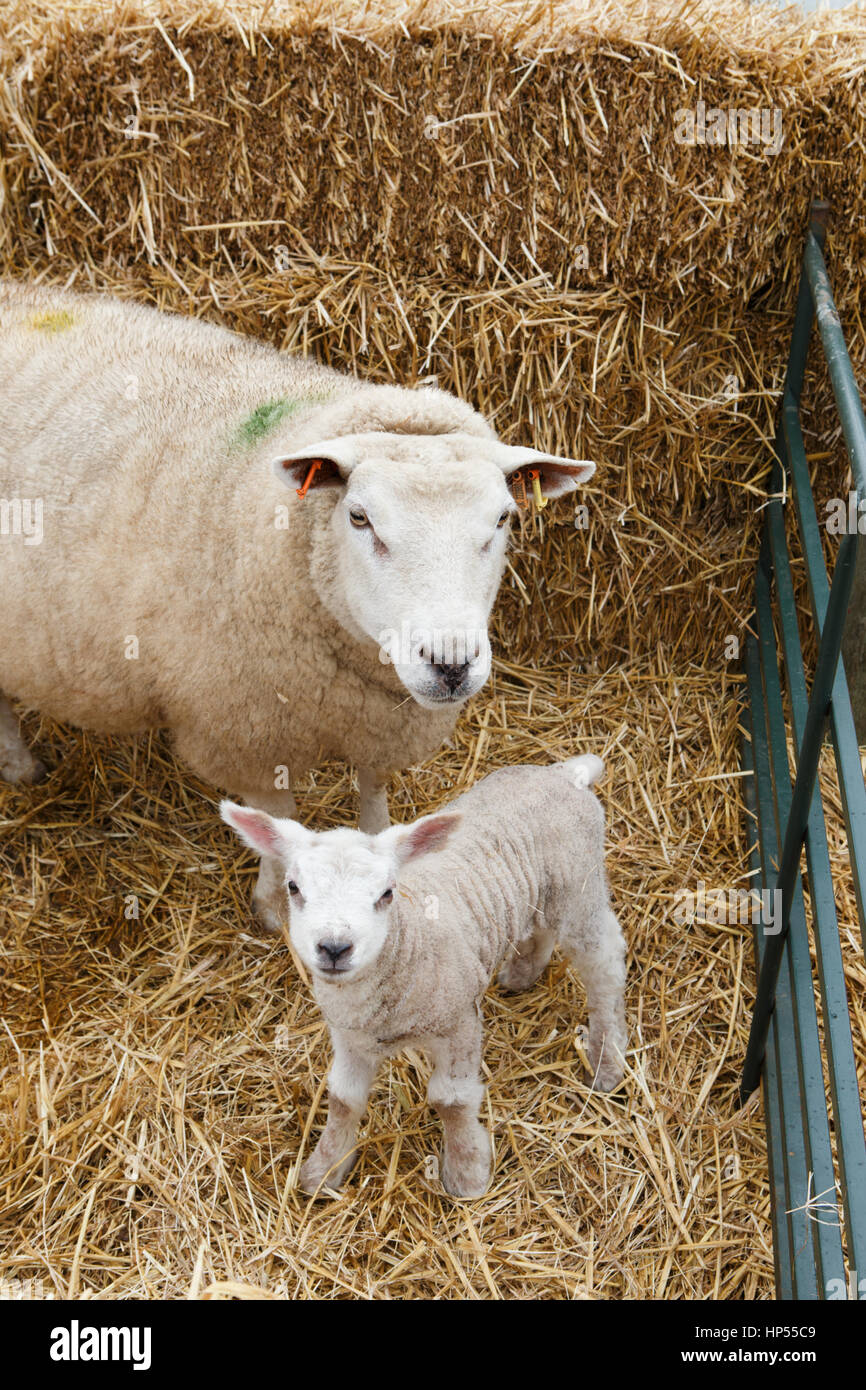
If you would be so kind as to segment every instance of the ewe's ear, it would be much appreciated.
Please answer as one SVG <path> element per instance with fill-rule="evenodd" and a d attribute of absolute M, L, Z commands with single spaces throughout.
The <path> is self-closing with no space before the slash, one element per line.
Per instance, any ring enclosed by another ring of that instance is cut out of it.
<path fill-rule="evenodd" d="M 244 843 L 257 854 L 281 858 L 287 848 L 288 841 L 280 822 L 264 812 L 253 808 L 241 806 L 228 800 L 223 800 L 220 804 L 220 813 L 223 820 L 233 828 Z"/>
<path fill-rule="evenodd" d="M 395 854 L 398 864 L 402 865 L 424 854 L 442 849 L 461 822 L 461 813 L 454 812 L 439 814 L 435 813 L 421 819 L 410 827 L 394 826 L 382 834 L 389 838 L 388 848 Z"/>
<path fill-rule="evenodd" d="M 506 474 L 511 487 L 513 475 L 518 471 L 522 472 L 527 496 L 531 490 L 529 472 L 538 469 L 542 496 L 549 498 L 555 498 L 575 490 L 589 479 L 595 471 L 595 464 L 591 461 L 552 457 L 534 449 L 520 447 L 499 445 L 501 451 L 496 460 Z"/>
<path fill-rule="evenodd" d="M 345 483 L 357 460 L 352 440 L 351 436 L 339 439 L 323 441 L 310 446 L 295 454 L 278 456 L 272 460 L 271 467 L 276 476 L 286 487 L 295 489 L 301 497 L 316 489 L 340 486 Z"/>

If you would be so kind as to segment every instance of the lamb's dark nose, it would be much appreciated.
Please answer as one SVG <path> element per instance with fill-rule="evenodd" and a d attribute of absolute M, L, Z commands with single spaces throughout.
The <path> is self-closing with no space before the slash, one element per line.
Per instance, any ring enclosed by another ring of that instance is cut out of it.
<path fill-rule="evenodd" d="M 338 961 L 345 959 L 352 950 L 352 943 L 332 942 L 319 942 L 317 948 L 321 964 L 327 969 L 336 968 Z"/>
<path fill-rule="evenodd" d="M 470 663 L 466 662 L 458 665 L 435 665 L 434 669 L 437 675 L 450 693 L 456 691 L 464 681 Z"/>

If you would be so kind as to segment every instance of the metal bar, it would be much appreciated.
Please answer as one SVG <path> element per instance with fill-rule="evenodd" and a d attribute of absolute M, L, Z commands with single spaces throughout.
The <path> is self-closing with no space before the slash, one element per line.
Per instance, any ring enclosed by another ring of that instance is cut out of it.
<path fill-rule="evenodd" d="M 859 497 L 866 498 L 866 423 L 853 371 L 820 245 L 811 231 L 807 234 L 804 262 L 831 381 L 849 457 L 849 462 Z"/>
<path fill-rule="evenodd" d="M 766 1059 L 770 1074 L 775 1076 L 778 1099 L 777 1114 L 778 1136 L 773 1138 L 780 1165 L 773 1174 L 778 1184 L 772 1191 L 775 1226 L 784 1223 L 784 1234 L 779 1251 L 780 1281 L 776 1287 L 789 1290 L 787 1297 L 818 1298 L 814 1233 L 803 1206 L 803 1195 L 808 1189 L 809 1169 L 803 1132 L 797 1121 L 800 1117 L 800 1080 L 797 1056 L 797 1034 L 787 968 L 780 976 L 772 1013 L 771 1052 Z M 764 716 L 767 708 L 762 685 L 763 665 L 759 660 L 758 643 L 749 638 L 746 655 L 752 666 L 751 681 L 759 693 L 752 712 L 753 749 L 759 822 L 759 836 L 764 882 L 772 883 L 779 855 L 779 837 L 776 823 L 768 739 Z M 776 939 L 765 936 L 759 923 L 756 929 L 756 949 L 763 962 L 769 942 Z"/>
<path fill-rule="evenodd" d="M 777 1297 L 788 1300 L 794 1297 L 791 1275 L 791 1257 L 787 1199 L 775 1201 L 775 1194 L 785 1192 L 785 1180 L 780 1083 L 776 1061 L 776 1014 L 771 1017 L 765 1063 L 762 1075 L 769 1180 L 770 1184 L 775 1282 Z M 755 638 L 748 636 L 745 655 L 746 684 L 744 689 L 746 706 L 742 719 L 741 764 L 744 774 L 743 785 L 748 821 L 753 822 L 753 838 L 749 850 L 750 882 L 761 891 L 769 889 L 769 874 L 762 866 L 757 777 L 753 752 L 756 740 L 753 725 L 763 709 L 759 666 Z M 754 934 L 756 976 L 760 969 L 764 943 L 763 935 L 758 926 Z M 762 805 L 766 812 L 766 791 Z"/>
<path fill-rule="evenodd" d="M 817 322 L 859 501 L 866 498 L 866 423 L 823 255 L 830 206 L 816 201 L 811 208 L 775 448 L 775 459 L 755 587 L 755 635 L 747 640 L 745 662 L 752 735 L 751 748 L 743 748 L 748 813 L 757 820 L 758 842 L 749 853 L 753 872 L 759 857 L 763 884 L 775 883 L 774 934 L 756 926 L 757 991 L 741 1087 L 744 1102 L 763 1074 L 773 1212 L 774 1252 L 779 1297 L 826 1296 L 829 1280 L 846 1280 L 839 1220 L 826 1221 L 828 1209 L 838 1218 L 833 1152 L 800 861 L 805 846 L 836 1145 L 850 1268 L 866 1269 L 866 1147 L 823 803 L 817 774 L 827 715 L 830 719 L 847 828 L 860 924 L 866 950 L 866 792 L 840 648 L 852 589 L 859 527 L 855 524 L 841 542 L 830 585 L 798 416 L 814 312 Z M 783 512 L 786 480 L 790 479 L 818 638 L 818 657 L 810 696 L 807 687 Z M 796 771 L 792 787 L 771 590 L 774 579 L 796 757 Z"/>
<path fill-rule="evenodd" d="M 823 807 L 820 788 L 816 782 L 809 813 L 806 846 L 815 949 L 823 1006 L 824 1031 L 850 1262 L 855 1269 L 866 1269 L 866 1148 L 859 1091 Z M 808 700 L 782 506 L 777 500 L 767 508 L 767 528 L 773 564 L 795 744 L 803 738 Z M 815 1168 L 816 1193 L 824 1205 L 836 1206 L 831 1157 L 828 1177 L 822 1179 Z M 781 490 L 782 464 L 777 458 L 771 488 L 777 495 Z M 805 966 L 811 975 L 805 919 L 801 944 L 806 953 Z M 800 942 L 799 927 L 792 914 L 792 939 L 794 950 Z M 781 775 L 784 784 L 791 788 L 786 764 Z M 819 1106 L 826 1107 L 822 1080 Z M 830 1195 L 823 1196 L 825 1182 Z"/>
<path fill-rule="evenodd" d="M 758 983 L 754 1013 L 742 1078 L 741 1095 L 746 1096 L 757 1086 L 766 1043 L 767 1024 L 776 987 L 784 942 L 788 930 L 792 897 L 817 769 L 825 722 L 840 651 L 842 632 L 853 580 L 856 537 L 846 536 L 841 545 L 820 641 L 816 671 L 801 744 L 799 761 L 784 838 L 776 888 L 781 892 L 781 931 L 769 940 Z"/>
<path fill-rule="evenodd" d="M 857 737 L 842 657 L 840 656 L 831 697 L 830 725 L 834 744 L 840 789 L 846 824 L 860 927 L 866 953 L 866 787 L 862 774 Z M 789 472 L 802 549 L 807 561 L 807 575 L 813 612 L 818 633 L 823 631 L 830 590 L 798 414 L 792 401 L 786 399 L 782 414 L 782 427 L 785 459 Z"/>
<path fill-rule="evenodd" d="M 814 312 L 812 293 L 804 265 L 801 270 L 788 364 L 784 388 L 798 404 L 801 396 Z M 819 247 L 823 247 L 829 213 L 829 204 L 816 200 L 812 205 L 807 236 L 812 235 Z"/>
<path fill-rule="evenodd" d="M 797 1074 L 796 1109 L 783 1096 L 784 1114 L 783 1142 L 789 1151 L 795 1135 L 802 1139 L 807 1176 L 800 1187 L 792 1179 L 790 1195 L 794 1207 L 803 1209 L 812 1229 L 818 1287 L 824 1288 L 828 1279 L 845 1278 L 838 1214 L 835 1201 L 835 1180 L 808 934 L 798 854 L 787 946 L 782 958 L 782 982 L 790 993 L 793 1012 Z M 787 736 L 767 568 L 758 566 L 755 602 L 758 649 L 761 662 L 775 818 L 781 833 L 788 824 L 792 798 L 788 761 Z M 832 1206 L 835 1220 L 815 1221 L 816 1211 L 811 1209 L 816 1199 Z M 769 550 L 769 524 L 765 533 L 765 548 Z M 767 955 L 775 938 L 768 933 Z M 777 919 L 772 926 L 777 932 L 780 925 Z"/>

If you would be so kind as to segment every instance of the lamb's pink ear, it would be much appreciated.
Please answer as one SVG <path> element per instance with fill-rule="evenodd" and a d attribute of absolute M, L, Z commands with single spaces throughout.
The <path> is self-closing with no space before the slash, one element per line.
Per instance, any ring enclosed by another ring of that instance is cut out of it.
<path fill-rule="evenodd" d="M 356 454 L 351 435 L 346 437 L 319 442 L 295 454 L 278 456 L 272 460 L 271 466 L 274 473 L 285 486 L 294 490 L 302 497 L 312 490 L 340 486 L 345 483 L 356 462 Z"/>
<path fill-rule="evenodd" d="M 461 813 L 453 812 L 439 814 L 435 813 L 423 818 L 408 828 L 396 826 L 385 832 L 392 840 L 391 846 L 400 865 L 404 864 L 424 854 L 442 849 L 461 822 Z"/>
<path fill-rule="evenodd" d="M 522 477 L 521 496 L 524 487 L 528 497 L 531 492 L 531 472 L 538 469 L 542 496 L 549 498 L 555 498 L 575 490 L 586 482 L 595 472 L 596 465 L 592 461 L 552 457 L 534 449 L 501 445 L 502 453 L 497 460 L 508 478 L 509 485 L 514 492 L 514 475 L 519 471 Z"/>
<path fill-rule="evenodd" d="M 228 800 L 223 800 L 220 804 L 220 812 L 222 819 L 234 829 L 244 843 L 257 854 L 281 858 L 287 846 L 286 838 L 280 827 L 280 823 L 263 811 L 241 806 Z"/>

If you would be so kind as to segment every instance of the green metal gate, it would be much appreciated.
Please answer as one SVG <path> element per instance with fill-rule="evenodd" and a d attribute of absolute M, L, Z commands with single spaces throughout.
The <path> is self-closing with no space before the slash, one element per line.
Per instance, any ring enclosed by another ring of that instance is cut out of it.
<path fill-rule="evenodd" d="M 800 423 L 800 402 L 812 322 L 817 324 L 847 448 L 857 500 L 866 499 L 866 425 L 823 256 L 829 207 L 815 202 L 810 218 L 784 390 L 776 431 L 774 464 L 756 577 L 754 618 L 745 653 L 747 707 L 744 711 L 743 765 L 747 807 L 757 829 L 751 867 L 762 890 L 776 893 L 777 912 L 754 927 L 758 987 L 741 1087 L 744 1102 L 763 1078 L 770 1175 L 777 1297 L 808 1299 L 866 1296 L 866 1147 L 823 806 L 816 772 L 829 720 L 845 818 L 861 935 L 864 931 L 864 881 L 866 877 L 866 791 L 840 647 L 853 579 L 858 539 L 857 525 L 842 538 L 831 582 L 828 578 Z M 810 694 L 807 688 L 783 511 L 787 497 L 793 501 L 819 646 Z M 804 845 L 824 1040 L 821 1047 L 801 863 Z M 780 654 L 790 705 L 796 776 L 792 787 L 780 670 Z M 774 602 L 781 647 L 779 654 L 774 628 Z"/>

